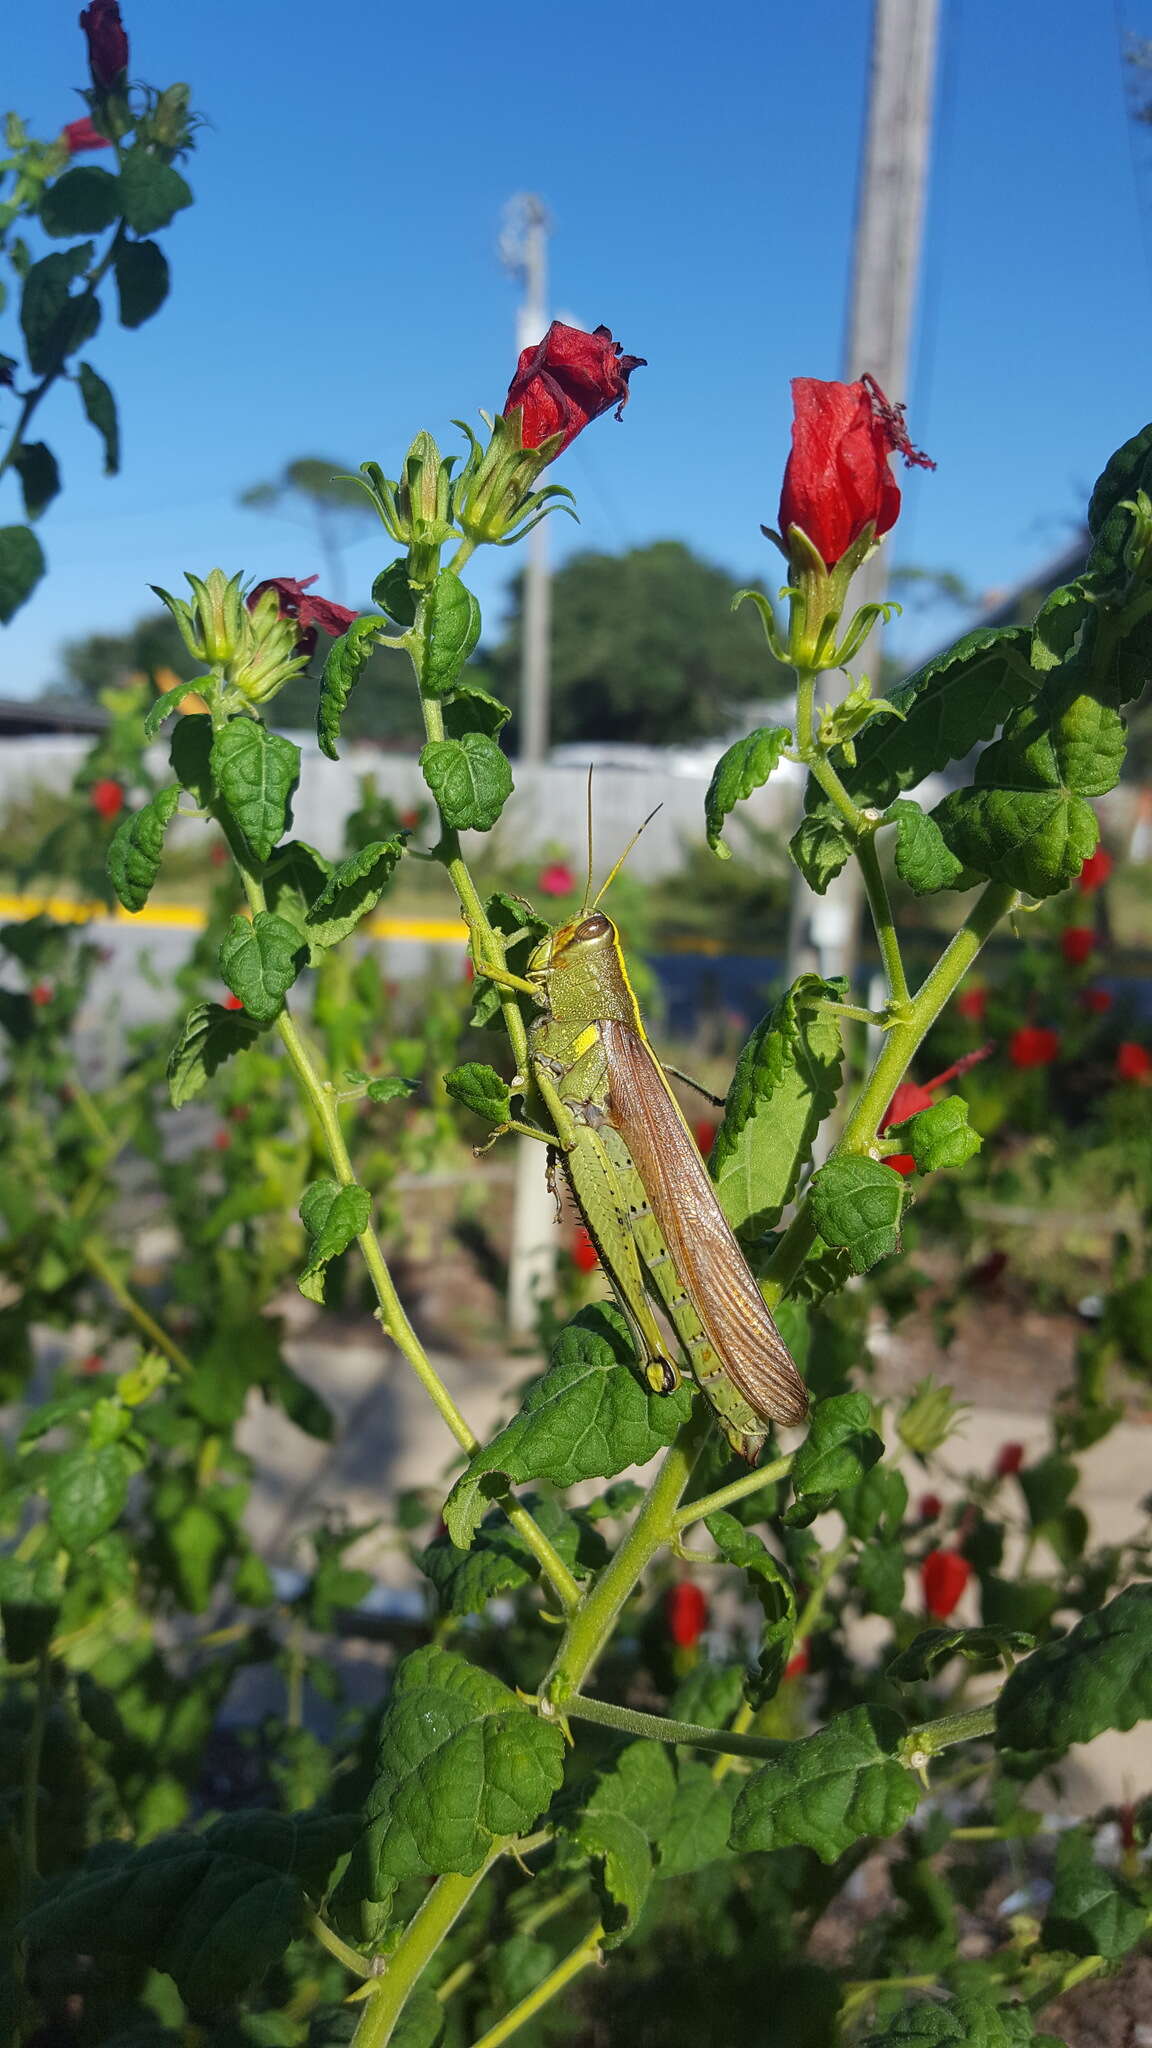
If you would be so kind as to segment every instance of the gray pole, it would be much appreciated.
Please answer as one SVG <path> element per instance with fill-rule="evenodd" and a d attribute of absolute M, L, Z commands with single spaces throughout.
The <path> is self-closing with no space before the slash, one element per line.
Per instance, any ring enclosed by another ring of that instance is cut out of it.
<path fill-rule="evenodd" d="M 546 522 L 540 523 L 529 536 L 523 588 L 520 688 L 520 758 L 531 763 L 545 760 L 549 743 L 551 597 Z M 521 280 L 522 296 L 517 319 L 517 344 L 519 351 L 540 341 L 547 327 L 547 242 L 551 222 L 541 198 L 531 193 L 519 195 L 508 204 L 500 251 L 505 265 Z"/>
<path fill-rule="evenodd" d="M 870 372 L 893 403 L 904 400 L 920 265 L 938 29 L 938 0 L 874 0 L 868 107 L 842 367 L 846 382 Z M 821 898 L 813 898 L 800 877 L 794 899 L 790 951 L 791 974 L 813 969 L 823 975 L 851 974 L 856 960 L 860 902 L 859 872 L 851 862 Z M 888 585 L 889 543 L 884 543 L 852 581 L 851 606 L 882 601 Z M 882 655 L 882 632 L 875 628 L 852 671 L 857 675 L 862 665 L 876 683 Z M 829 676 L 823 694 L 826 702 L 842 693 L 842 678 Z"/>

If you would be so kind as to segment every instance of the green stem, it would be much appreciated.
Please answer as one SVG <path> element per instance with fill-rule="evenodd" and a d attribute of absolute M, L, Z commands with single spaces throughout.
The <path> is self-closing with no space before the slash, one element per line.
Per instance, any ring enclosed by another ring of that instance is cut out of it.
<path fill-rule="evenodd" d="M 505 1846 L 498 1843 L 478 1870 L 470 1876 L 446 1875 L 438 1878 L 388 1958 L 384 1974 L 372 1984 L 353 2038 L 352 2048 L 386 2048 L 409 1997 L 423 1971 Z"/>
<path fill-rule="evenodd" d="M 571 1908 L 588 1888 L 582 1877 L 516 1920 L 514 1932 L 527 1937 Z M 435 1995 L 444 2004 L 496 1953 L 497 1943 L 489 1943 L 477 1953 L 463 1960 L 436 1988 Z"/>
<path fill-rule="evenodd" d="M 85 1263 L 154 1347 L 183 1375 L 191 1376 L 195 1369 L 192 1361 L 133 1294 L 95 1240 L 85 1238 L 80 1249 Z"/>
<path fill-rule="evenodd" d="M 994 1704 L 916 1725 L 910 1729 L 899 1745 L 899 1754 L 902 1760 L 912 1768 L 921 1768 L 944 1748 L 963 1742 L 983 1738 L 994 1733 L 996 1724 L 996 1710 Z"/>
<path fill-rule="evenodd" d="M 631 1709 L 576 1693 L 568 1695 L 564 1703 L 564 1716 L 612 1727 L 624 1732 L 671 1744 L 677 1744 L 765 1761 L 778 1756 L 782 1746 L 779 1741 L 676 1720 Z"/>
<path fill-rule="evenodd" d="M 307 1919 L 307 1928 L 321 1946 L 353 1974 L 362 1979 L 368 1979 L 373 1973 L 371 1965 L 363 1955 L 341 1939 L 327 1924 L 318 1912 L 312 1912 Z"/>
<path fill-rule="evenodd" d="M 802 1648 L 813 1632 L 823 1610 L 829 1587 L 837 1569 L 852 1548 L 851 1538 L 845 1538 L 823 1556 L 816 1579 L 800 1612 L 790 1648 L 793 1656 Z M 750 1733 L 759 1712 L 770 1711 L 773 1703 L 770 1699 L 761 1710 L 746 1700 L 734 1717 L 728 1736 L 756 1740 Z M 712 1772 L 714 1780 L 721 1780 L 731 1768 L 730 1755 L 721 1755 Z"/>
<path fill-rule="evenodd" d="M 788 1454 L 760 1468 L 744 1474 L 739 1478 L 710 1494 L 697 1498 L 676 1511 L 672 1519 L 673 1529 L 678 1532 L 768 1485 L 786 1477 L 791 1468 L 794 1454 Z"/>
<path fill-rule="evenodd" d="M 1028 2010 L 1035 2014 L 1042 2012 L 1048 2005 L 1074 1988 L 1080 1983 L 1094 1976 L 1106 1967 L 1106 1959 L 1098 1953 L 1080 1959 L 1063 1972 L 1059 1977 L 1023 2001 Z"/>
<path fill-rule="evenodd" d="M 497 2048 L 531 2019 L 589 1965 L 600 1960 L 604 1929 L 598 1922 L 571 1952 L 541 1983 L 498 2022 L 473 2044 L 473 2048 Z"/>
<path fill-rule="evenodd" d="M 856 842 L 856 854 L 863 878 L 889 988 L 890 1001 L 894 1007 L 903 1008 L 909 1002 L 909 991 L 887 885 L 880 861 L 874 832 L 866 830 Z"/>
<path fill-rule="evenodd" d="M 20 1849 L 21 1901 L 26 1905 L 39 1873 L 38 1840 L 40 1773 L 47 1718 L 51 1700 L 51 1659 L 49 1647 L 45 1646 L 38 1653 L 36 1669 L 36 1686 L 32 1717 L 23 1752 L 21 1782 L 21 1834 Z"/>
<path fill-rule="evenodd" d="M 0 457 L 0 478 L 12 466 L 21 449 L 26 430 L 41 402 L 64 371 L 65 365 L 62 358 L 42 376 L 38 384 L 25 396 L 7 445 Z M 85 291 L 73 302 L 78 312 L 86 300 L 94 299 L 99 286 L 112 264 L 122 236 L 124 224 L 122 220 L 117 225 L 108 249 L 88 279 Z"/>

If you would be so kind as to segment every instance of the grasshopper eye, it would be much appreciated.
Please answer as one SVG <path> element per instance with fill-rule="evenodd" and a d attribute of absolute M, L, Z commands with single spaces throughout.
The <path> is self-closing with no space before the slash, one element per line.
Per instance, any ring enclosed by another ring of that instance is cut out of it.
<path fill-rule="evenodd" d="M 604 913 L 594 912 L 581 923 L 575 936 L 582 940 L 593 940 L 606 936 L 612 929 L 611 921 Z"/>

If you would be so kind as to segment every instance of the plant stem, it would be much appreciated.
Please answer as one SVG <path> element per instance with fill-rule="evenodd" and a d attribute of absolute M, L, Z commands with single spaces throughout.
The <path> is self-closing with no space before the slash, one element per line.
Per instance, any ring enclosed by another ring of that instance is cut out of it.
<path fill-rule="evenodd" d="M 856 842 L 856 854 L 864 881 L 874 926 L 888 982 L 891 1004 L 901 1008 L 909 1002 L 909 991 L 887 885 L 878 854 L 874 831 L 865 831 Z"/>
<path fill-rule="evenodd" d="M 42 375 L 38 384 L 24 396 L 19 413 L 8 442 L 0 458 L 0 478 L 11 467 L 22 446 L 25 432 L 41 402 L 64 371 L 64 358 Z M 121 239 L 124 223 L 119 221 L 107 250 L 89 277 L 85 290 L 72 304 L 78 309 L 86 299 L 94 299 L 99 286 L 112 264 Z"/>
<path fill-rule="evenodd" d="M 576 1693 L 568 1695 L 564 1704 L 564 1715 L 616 1728 L 624 1732 L 671 1744 L 677 1744 L 765 1761 L 777 1757 L 783 1745 L 778 1741 L 676 1720 L 631 1709 Z"/>
<path fill-rule="evenodd" d="M 374 1980 L 353 2038 L 352 2048 L 386 2048 L 402 2010 L 424 1969 L 506 1845 L 496 1844 L 480 1868 L 470 1876 L 446 1875 L 438 1878 L 387 1960 L 384 1975 Z"/>
<path fill-rule="evenodd" d="M 851 1538 L 845 1538 L 822 1557 L 818 1574 L 799 1615 L 791 1646 L 793 1656 L 801 1649 L 813 1632 L 820 1617 L 830 1584 L 840 1564 L 851 1549 Z M 749 1733 L 760 1711 L 746 1700 L 734 1717 L 728 1735 L 755 1740 Z M 735 1752 L 730 1746 L 728 1754 L 720 1757 L 712 1772 L 714 1780 L 720 1781 L 731 1768 L 730 1758 Z M 773 1701 L 767 1701 L 764 1706 L 770 1708 Z"/>
<path fill-rule="evenodd" d="M 585 1880 L 579 1879 L 533 1909 L 516 1922 L 514 1932 L 523 1935 L 532 1935 L 554 1918 L 567 1911 L 586 1891 Z M 435 1994 L 440 2003 L 446 2003 L 475 1973 L 478 1967 L 490 1960 L 499 1944 L 489 1943 L 476 1954 L 464 1959 L 436 1988 Z"/>
<path fill-rule="evenodd" d="M 765 1466 L 744 1474 L 734 1481 L 710 1494 L 701 1497 L 676 1510 L 672 1520 L 673 1531 L 678 1532 L 768 1485 L 786 1477 L 791 1468 L 794 1454 L 787 1454 Z"/>
<path fill-rule="evenodd" d="M 193 1362 L 135 1297 L 97 1242 L 90 1238 L 83 1240 L 81 1251 L 86 1264 L 154 1347 L 183 1375 L 190 1376 L 194 1371 Z"/>
<path fill-rule="evenodd" d="M 21 1780 L 21 1831 L 20 1852 L 21 1900 L 25 1905 L 39 1873 L 38 1858 L 38 1831 L 40 1770 L 48 1712 L 51 1700 L 51 1658 L 49 1646 L 39 1649 L 37 1657 L 33 1713 L 23 1752 Z"/>
<path fill-rule="evenodd" d="M 373 1974 L 371 1965 L 363 1955 L 344 1941 L 326 1923 L 319 1912 L 312 1912 L 307 1919 L 307 1929 L 327 1952 L 340 1962 L 349 1971 L 361 1979 L 367 1979 Z"/>
<path fill-rule="evenodd" d="M 603 1928 L 598 1922 L 571 1952 L 541 1983 L 498 2022 L 473 2044 L 473 2048 L 497 2048 L 531 2019 L 586 1967 L 600 1960 Z"/>
<path fill-rule="evenodd" d="M 944 1716 L 911 1728 L 898 1746 L 901 1760 L 913 1768 L 922 1768 L 935 1755 L 945 1748 L 961 1742 L 982 1738 L 995 1732 L 996 1710 L 994 1704 L 953 1715 Z"/>

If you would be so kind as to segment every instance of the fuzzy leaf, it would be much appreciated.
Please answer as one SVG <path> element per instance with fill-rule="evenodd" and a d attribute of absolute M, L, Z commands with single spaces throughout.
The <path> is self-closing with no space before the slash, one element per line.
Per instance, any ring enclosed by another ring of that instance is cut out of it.
<path fill-rule="evenodd" d="M 711 1156 L 710 1169 L 722 1208 L 734 1230 L 756 1236 L 776 1224 L 809 1159 L 816 1132 L 835 1104 L 840 1081 L 842 1050 L 839 1020 L 835 1015 L 804 1007 L 805 1000 L 842 997 L 842 985 L 804 974 L 756 1028 L 740 1053 Z"/>
<path fill-rule="evenodd" d="M 312 942 L 326 948 L 340 943 L 380 901 L 403 854 L 407 834 L 400 833 L 386 840 L 373 842 L 333 866 L 306 911 L 306 927 Z"/>
<path fill-rule="evenodd" d="M 793 737 L 788 727 L 759 728 L 730 747 L 715 766 L 705 799 L 705 819 L 709 847 L 723 858 L 730 858 L 730 853 L 721 836 L 726 818 L 740 802 L 768 781 Z"/>
<path fill-rule="evenodd" d="M 968 1105 L 963 1096 L 944 1097 L 893 1128 L 899 1132 L 920 1173 L 962 1166 L 981 1149 L 982 1139 L 968 1122 Z"/>
<path fill-rule="evenodd" d="M 598 1781 L 572 1831 L 583 1852 L 593 1859 L 603 1903 L 602 1917 L 608 1949 L 617 1946 L 634 1927 L 645 1902 L 654 1872 L 654 1851 L 673 1816 L 676 1794 L 676 1779 L 670 1759 L 662 1745 L 640 1740 L 627 1745 Z"/>
<path fill-rule="evenodd" d="M 106 861 L 108 874 L 119 901 L 128 912 L 137 913 L 146 903 L 159 873 L 166 829 L 177 809 L 181 792 L 179 786 L 171 786 L 158 792 L 146 806 L 123 819 L 110 842 Z"/>
<path fill-rule="evenodd" d="M 104 449 L 104 475 L 118 474 L 120 465 L 120 444 L 118 414 L 115 397 L 109 385 L 88 363 L 82 362 L 78 369 L 78 385 L 86 417 L 102 438 Z"/>
<path fill-rule="evenodd" d="M 452 1070 L 443 1077 L 447 1094 L 480 1117 L 493 1125 L 505 1125 L 511 1113 L 511 1099 L 508 1085 L 491 1067 L 481 1063 L 469 1062 Z"/>
<path fill-rule="evenodd" d="M 1152 1716 L 1152 1583 L 1132 1585 L 1102 1609 L 1085 1617 L 1064 1638 L 1041 1646 L 1011 1673 L 998 1697 L 996 1739 L 999 1745 L 1020 1751 L 1063 1750 L 1072 1744 L 1087 1742 L 1108 1729 L 1125 1730 Z"/>
<path fill-rule="evenodd" d="M 20 479 L 25 513 L 29 520 L 35 520 L 59 492 L 61 485 L 59 466 L 51 450 L 42 442 L 26 442 L 17 451 L 11 462 Z"/>
<path fill-rule="evenodd" d="M 123 242 L 118 248 L 114 261 L 120 323 L 127 329 L 138 328 L 158 311 L 168 296 L 170 285 L 169 263 L 159 245 L 150 240 Z"/>
<path fill-rule="evenodd" d="M 146 236 L 169 223 L 176 212 L 190 205 L 194 197 L 185 179 L 174 168 L 152 153 L 146 144 L 137 141 L 124 155 L 119 181 L 121 210 L 130 227 L 139 235 Z"/>
<path fill-rule="evenodd" d="M 720 1511 L 707 1518 L 706 1526 L 723 1557 L 743 1571 L 749 1591 L 759 1602 L 765 1615 L 755 1696 L 756 1704 L 771 1697 L 778 1688 L 791 1653 L 797 1611 L 795 1592 L 787 1573 L 755 1532 L 745 1527 L 730 1514 Z"/>
<path fill-rule="evenodd" d="M 249 919 L 235 914 L 221 947 L 219 963 L 222 980 L 241 1001 L 248 1015 L 260 1024 L 270 1023 L 279 1014 L 285 993 L 292 986 L 307 958 L 307 949 L 302 945 L 298 931 L 281 917 L 262 910 Z"/>
<path fill-rule="evenodd" d="M 52 371 L 96 332 L 100 321 L 99 299 L 82 291 L 72 295 L 71 286 L 86 271 L 95 254 L 94 244 L 90 240 L 65 251 L 52 252 L 32 265 L 24 278 L 19 319 L 25 338 L 30 369 L 39 377 Z"/>
<path fill-rule="evenodd" d="M 233 1011 L 213 1003 L 202 1003 L 190 1012 L 180 1037 L 169 1058 L 167 1072 L 171 1099 L 174 1107 L 181 1107 L 202 1089 L 227 1058 L 251 1046 L 262 1028 L 242 1011 Z"/>
<path fill-rule="evenodd" d="M 332 643 L 325 660 L 320 698 L 317 713 L 317 734 L 321 749 L 332 761 L 339 758 L 337 745 L 340 735 L 343 715 L 353 688 L 360 678 L 374 650 L 375 639 L 386 623 L 378 614 L 355 619 L 343 634 Z"/>
<path fill-rule="evenodd" d="M 368 1190 L 356 1184 L 342 1185 L 327 1179 L 312 1183 L 301 1198 L 300 1215 L 311 1241 L 308 1264 L 298 1281 L 299 1291 L 314 1302 L 323 1303 L 325 1269 L 331 1260 L 343 1253 L 368 1227 L 371 1215 L 371 1196 Z"/>
<path fill-rule="evenodd" d="M 290 799 L 300 773 L 300 750 L 296 745 L 253 720 L 242 716 L 233 718 L 215 735 L 211 750 L 211 770 L 215 783 L 257 860 L 265 862 L 288 824 Z"/>
<path fill-rule="evenodd" d="M 925 814 L 915 802 L 901 797 L 891 805 L 885 816 L 885 823 L 896 823 L 895 867 L 900 878 L 914 893 L 921 895 L 970 886 L 977 880 L 949 850 L 936 819 Z"/>
<path fill-rule="evenodd" d="M 0 527 L 0 624 L 7 624 L 27 599 L 45 572 L 47 564 L 38 539 L 29 527 L 22 525 Z"/>
<path fill-rule="evenodd" d="M 868 1396 L 858 1391 L 826 1398 L 814 1407 L 808 1434 L 795 1455 L 790 1476 L 795 1498 L 784 1517 L 791 1526 L 804 1526 L 833 1504 L 838 1494 L 856 1486 L 883 1454 L 883 1442 L 870 1426 L 872 1409 Z"/>
<path fill-rule="evenodd" d="M 920 1683 L 932 1677 L 941 1666 L 957 1655 L 972 1661 L 985 1662 L 1019 1656 L 1035 1647 L 1035 1637 L 1027 1632 L 1006 1628 L 982 1627 L 969 1628 L 940 1626 L 921 1630 L 909 1644 L 890 1661 L 886 1668 L 887 1676 L 899 1683 Z"/>
<path fill-rule="evenodd" d="M 959 2048 L 1064 2048 L 1055 2037 L 1035 2032 L 1030 2011 L 1023 2005 L 998 2005 L 977 1995 L 950 2000 L 945 2004 L 925 2000 L 907 2004 L 882 2032 L 869 2035 L 860 2048 L 948 2048 L 948 2044 L 959 2044 Z"/>
<path fill-rule="evenodd" d="M 524 1539 L 500 1509 L 486 1517 L 468 1552 L 459 1550 L 448 1535 L 440 1536 L 418 1556 L 419 1567 L 436 1589 L 442 1614 L 458 1615 L 482 1612 L 492 1597 L 528 1585 L 540 1577 L 540 1565 Z M 595 1568 L 607 1560 L 607 1549 L 600 1534 L 554 1501 L 527 1496 L 525 1500 L 539 1527 L 569 1567 Z"/>
<path fill-rule="evenodd" d="M 144 721 L 144 737 L 149 740 L 154 739 L 168 717 L 189 694 L 196 692 L 205 678 L 199 677 L 186 681 L 182 681 L 160 695 L 149 708 Z"/>
<path fill-rule="evenodd" d="M 656 1878 L 693 1875 L 710 1863 L 730 1856 L 729 1838 L 735 1802 L 741 1788 L 741 1779 L 732 1774 L 715 1781 L 710 1765 L 686 1758 L 679 1763 L 676 1797 L 672 1815 L 660 1835 Z"/>
<path fill-rule="evenodd" d="M 451 569 L 441 569 L 426 600 L 423 618 L 424 647 L 421 674 L 421 686 L 429 696 L 442 697 L 454 688 L 465 662 L 478 643 L 481 629 L 481 614 L 477 598 Z"/>
<path fill-rule="evenodd" d="M 813 1175 L 810 1187 L 811 1212 L 818 1231 L 828 1246 L 846 1249 L 855 1272 L 862 1273 L 898 1248 L 905 1189 L 900 1177 L 879 1161 L 847 1154 L 831 1159 Z"/>
<path fill-rule="evenodd" d="M 1062 1836 L 1058 1849 L 1053 1889 L 1043 1927 L 1043 1945 L 1079 1956 L 1100 1955 L 1110 1962 L 1119 1959 L 1142 1939 L 1148 1928 L 1148 1911 L 1132 1887 L 1094 1861 L 1091 1837 L 1076 1830 Z"/>
<path fill-rule="evenodd" d="M 443 705 L 445 737 L 462 739 L 467 732 L 476 731 L 496 738 L 511 716 L 509 708 L 477 684 L 458 683 Z"/>
<path fill-rule="evenodd" d="M 95 1449 L 87 1446 L 57 1456 L 49 1468 L 46 1484 L 51 1520 L 57 1535 L 66 1548 L 75 1553 L 84 1551 L 118 1520 L 126 1503 L 131 1464 L 124 1446 L 114 1442 Z"/>
<path fill-rule="evenodd" d="M 805 818 L 789 842 L 789 851 L 793 861 L 814 893 L 823 895 L 831 882 L 847 863 L 851 853 L 851 843 L 842 827 L 831 817 L 813 815 Z"/>
<path fill-rule="evenodd" d="M 514 786 L 510 764 L 493 738 L 484 733 L 469 731 L 460 739 L 427 742 L 419 755 L 422 772 L 449 829 L 487 831 L 495 824 Z"/>
<path fill-rule="evenodd" d="M 530 1388 L 517 1415 L 472 1460 L 449 1494 L 443 1514 L 452 1540 L 465 1549 L 484 1512 L 488 1497 L 506 1483 L 545 1478 L 564 1488 L 586 1478 L 611 1478 L 632 1464 L 643 1464 L 671 1442 L 691 1411 L 692 1393 L 686 1384 L 668 1396 L 652 1393 L 637 1376 L 635 1356 L 622 1314 L 613 1304 L 598 1304 L 582 1311 L 558 1335 L 547 1372 Z"/>
<path fill-rule="evenodd" d="M 897 1832 L 919 1805 L 921 1784 L 893 1753 L 905 1730 L 898 1717 L 882 1708 L 857 1707 L 839 1715 L 814 1734 L 792 1744 L 747 1781 L 736 1805 L 731 1840 L 737 1852 L 807 1846 L 826 1863 L 833 1862 L 863 1836 L 889 1836 Z"/>
<path fill-rule="evenodd" d="M 120 210 L 120 191 L 117 176 L 101 167 L 84 165 L 71 168 L 43 190 L 40 205 L 40 223 L 46 234 L 54 238 L 67 239 L 77 235 L 102 233 L 117 217 Z"/>
<path fill-rule="evenodd" d="M 888 805 L 895 796 L 956 760 L 964 758 L 980 741 L 989 738 L 1017 706 L 1028 703 L 1037 685 L 1027 666 L 1030 631 L 1027 627 L 976 628 L 889 693 L 889 703 L 904 716 L 867 727 L 856 744 L 856 764 L 848 766 L 844 778 L 854 799 L 877 806 Z M 810 811 L 824 801 L 816 789 Z"/>

